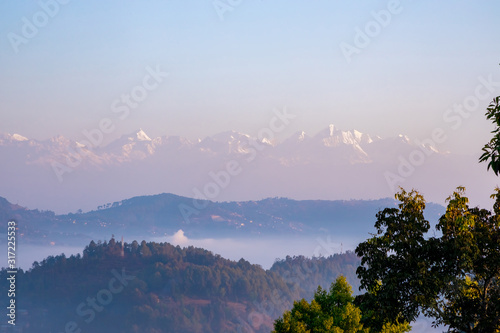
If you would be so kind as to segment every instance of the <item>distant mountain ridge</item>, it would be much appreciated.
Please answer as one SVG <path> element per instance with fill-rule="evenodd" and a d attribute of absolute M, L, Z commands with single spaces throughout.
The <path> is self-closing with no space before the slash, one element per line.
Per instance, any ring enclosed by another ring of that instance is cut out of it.
<path fill-rule="evenodd" d="M 97 210 L 84 213 L 57 215 L 49 211 L 30 210 L 11 203 L 0 197 L 0 217 L 5 221 L 14 219 L 18 222 L 19 234 L 25 243 L 59 244 L 69 244 L 75 239 L 105 239 L 112 234 L 148 238 L 172 235 L 181 229 L 189 238 L 222 238 L 269 237 L 293 235 L 304 236 L 332 234 L 340 237 L 365 239 L 373 229 L 376 213 L 387 207 L 395 207 L 396 203 L 393 199 L 383 199 L 367 201 L 358 200 L 342 201 L 310 200 L 299 201 L 283 198 L 270 198 L 258 201 L 234 202 L 223 202 L 201 201 L 170 194 L 160 194 L 148 196 L 142 196 L 103 205 Z M 444 211 L 444 207 L 429 202 L 425 216 L 434 223 Z"/>

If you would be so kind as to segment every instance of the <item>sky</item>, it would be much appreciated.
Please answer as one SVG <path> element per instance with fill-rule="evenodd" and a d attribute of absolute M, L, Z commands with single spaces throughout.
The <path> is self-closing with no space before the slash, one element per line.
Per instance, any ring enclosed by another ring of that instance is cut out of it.
<path fill-rule="evenodd" d="M 59 134 L 77 141 L 83 138 L 83 131 L 99 128 L 102 119 L 110 119 L 114 128 L 106 133 L 105 143 L 141 128 L 150 136 L 179 135 L 192 139 L 201 138 L 232 129 L 255 136 L 259 130 L 267 126 L 276 109 L 286 109 L 296 117 L 278 139 L 303 130 L 312 135 L 334 123 L 339 128 L 388 137 L 402 133 L 421 140 L 429 138 L 434 129 L 442 127 L 449 139 L 438 148 L 460 153 L 480 154 L 480 149 L 490 138 L 493 127 L 484 117 L 486 107 L 500 89 L 500 65 L 499 2 L 443 1 L 309 1 L 287 0 L 264 1 L 230 0 L 110 1 L 43 0 L 39 1 L 2 1 L 0 7 L 0 133 L 16 133 L 42 141 Z M 469 103 L 469 111 L 459 114 L 452 107 Z M 474 98 L 479 88 L 481 98 Z"/>

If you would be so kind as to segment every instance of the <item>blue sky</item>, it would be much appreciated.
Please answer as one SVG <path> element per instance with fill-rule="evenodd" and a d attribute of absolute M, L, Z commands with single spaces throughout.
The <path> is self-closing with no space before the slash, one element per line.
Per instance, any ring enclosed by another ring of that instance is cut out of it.
<path fill-rule="evenodd" d="M 5 1 L 0 4 L 0 132 L 17 133 L 37 139 L 45 139 L 60 134 L 76 140 L 83 138 L 82 131 L 97 128 L 101 119 L 110 118 L 116 127 L 106 137 L 107 141 L 142 127 L 150 136 L 181 135 L 190 138 L 202 137 L 231 129 L 254 135 L 268 124 L 275 108 L 286 108 L 297 117 L 280 136 L 284 137 L 301 129 L 312 135 L 334 122 L 337 127 L 386 136 L 404 133 L 414 138 L 427 139 L 436 127 L 443 127 L 449 139 L 440 146 L 453 151 L 478 154 L 481 147 L 490 137 L 492 126 L 484 118 L 484 109 L 493 97 L 500 94 L 499 86 L 459 123 L 443 120 L 447 110 L 473 94 L 481 76 L 500 83 L 500 23 L 498 19 L 500 3 L 492 1 L 479 2 L 463 1 L 400 1 L 398 5 L 391 1 L 278 1 L 223 0 L 219 1 L 72 1 L 41 0 L 35 1 Z M 146 68 L 159 68 L 169 75 L 121 120 L 111 109 L 112 103 L 142 83 L 148 72 Z M 340 47 L 343 43 L 356 47 L 355 40 L 358 30 L 364 31 L 373 28 L 369 42 L 347 61 Z M 374 13 L 390 12 L 390 22 L 384 25 L 375 22 Z M 27 39 L 22 33 L 26 20 L 39 30 Z M 13 47 L 14 34 L 26 41 Z M 213 4 L 231 9 L 221 14 Z M 43 12 L 47 6 L 53 10 L 53 18 Z M 392 15 L 388 7 L 398 9 Z"/>

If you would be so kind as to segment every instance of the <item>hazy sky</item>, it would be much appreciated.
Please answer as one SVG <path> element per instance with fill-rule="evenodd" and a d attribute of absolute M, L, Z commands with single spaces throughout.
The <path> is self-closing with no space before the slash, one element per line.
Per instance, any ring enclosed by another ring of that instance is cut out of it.
<path fill-rule="evenodd" d="M 115 1 L 42 0 L 38 1 L 1 1 L 0 6 L 0 132 L 19 133 L 30 138 L 45 139 L 59 134 L 77 140 L 82 138 L 82 131 L 97 128 L 102 118 L 111 118 L 115 129 L 105 136 L 109 140 L 141 128 L 152 137 L 162 135 L 181 135 L 190 138 L 202 137 L 231 129 L 254 135 L 269 123 L 275 108 L 285 108 L 297 116 L 281 136 L 300 130 L 313 134 L 333 123 L 340 128 L 387 136 L 403 133 L 422 139 L 428 138 L 435 127 L 442 127 L 450 138 L 441 148 L 479 154 L 480 147 L 489 139 L 492 126 L 484 118 L 485 107 L 500 91 L 500 84 L 481 88 L 481 99 L 471 99 L 480 83 L 479 76 L 500 83 L 500 22 L 498 18 L 500 3 L 496 1 L 373 1 L 367 2 L 319 0 L 313 1 L 284 0 L 262 1 L 237 0 Z M 470 102 L 472 111 L 466 116 L 446 112 L 455 105 Z M 136 102 L 126 105 L 121 96 L 135 94 Z M 154 81 L 150 71 L 161 71 Z"/>

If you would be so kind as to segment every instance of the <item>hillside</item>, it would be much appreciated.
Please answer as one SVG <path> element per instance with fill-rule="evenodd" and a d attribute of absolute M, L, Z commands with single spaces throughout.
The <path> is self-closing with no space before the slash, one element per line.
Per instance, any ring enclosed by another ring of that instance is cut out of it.
<path fill-rule="evenodd" d="M 25 333 L 34 332 L 63 332 L 67 326 L 97 333 L 104 332 L 201 332 L 270 332 L 273 320 L 292 305 L 293 300 L 303 297 L 310 298 L 313 293 L 311 286 L 316 283 L 328 286 L 338 275 L 346 272 L 351 283 L 356 284 L 352 271 L 359 263 L 359 259 L 351 253 L 313 260 L 304 258 L 288 258 L 275 264 L 272 269 L 265 271 L 260 266 L 251 264 L 245 260 L 230 261 L 203 249 L 191 247 L 185 248 L 175 247 L 167 243 L 131 243 L 122 245 L 111 238 L 110 242 L 97 243 L 91 242 L 85 249 L 82 255 L 49 257 L 41 262 L 35 262 L 30 270 L 17 273 L 17 293 L 16 302 L 18 309 L 17 327 L 22 327 Z M 7 272 L 3 269 L 0 273 L 0 286 L 8 289 Z M 5 297 L 0 306 L 7 306 Z"/>

